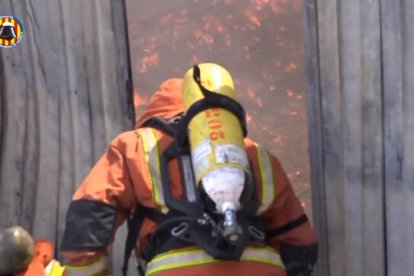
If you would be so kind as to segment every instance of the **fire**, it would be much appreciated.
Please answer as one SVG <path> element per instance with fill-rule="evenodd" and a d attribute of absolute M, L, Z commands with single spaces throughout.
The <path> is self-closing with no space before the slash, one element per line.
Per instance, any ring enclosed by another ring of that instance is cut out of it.
<path fill-rule="evenodd" d="M 247 88 L 247 94 L 249 98 L 253 101 L 260 107 L 264 106 L 263 105 L 262 99 L 259 97 L 257 95 L 253 89 L 251 88 Z"/>
<path fill-rule="evenodd" d="M 245 13 L 251 23 L 252 23 L 258 27 L 261 26 L 261 23 L 259 18 L 249 10 L 248 9 Z"/>
<path fill-rule="evenodd" d="M 193 33 L 198 46 L 203 45 L 208 45 L 210 49 L 211 47 L 211 46 L 214 42 L 214 37 L 211 35 L 207 33 L 202 30 L 195 30 Z"/>
<path fill-rule="evenodd" d="M 143 105 L 147 104 L 148 100 L 148 97 L 141 95 L 142 94 L 136 91 L 134 93 L 134 104 L 136 108 L 138 108 Z"/>
<path fill-rule="evenodd" d="M 280 0 L 276 1 L 266 0 L 255 0 L 255 8 L 256 10 L 260 10 L 264 8 L 266 6 L 270 6 L 273 13 L 277 15 L 279 15 L 285 13 L 285 11 L 282 7 L 282 4 L 286 4 L 287 2 L 292 0 Z"/>
<path fill-rule="evenodd" d="M 204 24 L 203 28 L 205 31 L 209 31 L 216 32 L 220 34 L 224 33 L 224 32 L 226 29 L 222 23 L 216 17 L 212 15 L 207 15 L 202 17 L 202 20 Z"/>
<path fill-rule="evenodd" d="M 288 89 L 286 90 L 288 97 L 294 97 L 296 93 L 292 90 L 290 89 Z"/>
<path fill-rule="evenodd" d="M 147 72 L 149 68 L 154 67 L 156 66 L 159 60 L 159 54 L 156 52 L 152 53 L 150 53 L 143 57 L 140 61 L 138 65 L 138 71 L 139 73 L 143 73 Z"/>
<path fill-rule="evenodd" d="M 278 145 L 283 145 L 283 143 L 282 136 L 279 134 L 278 134 L 273 137 L 273 141 Z"/>
<path fill-rule="evenodd" d="M 162 25 L 165 25 L 170 23 L 173 19 L 174 15 L 172 13 L 168 13 L 160 17 L 160 21 Z"/>
<path fill-rule="evenodd" d="M 284 71 L 287 72 L 291 72 L 296 70 L 297 69 L 297 65 L 294 63 L 290 63 L 286 65 Z"/>
<path fill-rule="evenodd" d="M 300 93 L 296 92 L 295 91 L 291 89 L 287 89 L 286 92 L 288 97 L 291 98 L 298 100 L 302 100 L 303 98 L 303 97 Z"/>
<path fill-rule="evenodd" d="M 249 123 L 253 120 L 252 119 L 251 115 L 247 112 L 246 113 L 246 123 L 250 124 Z"/>

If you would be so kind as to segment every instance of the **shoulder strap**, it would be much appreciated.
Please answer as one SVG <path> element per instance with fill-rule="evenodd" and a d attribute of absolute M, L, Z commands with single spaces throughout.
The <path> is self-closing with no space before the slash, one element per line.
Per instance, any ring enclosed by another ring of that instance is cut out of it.
<path fill-rule="evenodd" d="M 139 234 L 139 232 L 145 218 L 147 218 L 159 224 L 165 220 L 170 217 L 154 209 L 146 207 L 140 204 L 139 203 L 135 212 L 132 216 L 128 218 L 127 222 L 127 226 L 128 230 L 127 237 L 125 243 L 123 268 L 122 266 L 123 275 L 125 276 L 127 275 L 128 267 L 129 260 L 132 252 L 135 248 Z M 138 266 L 139 271 L 140 275 L 144 275 L 146 273 L 142 270 L 142 266 Z M 145 259 L 145 257 L 142 258 Z"/>
<path fill-rule="evenodd" d="M 158 129 L 167 134 L 171 136 L 176 136 L 178 131 L 177 127 L 178 123 L 181 118 L 181 116 L 179 115 L 169 120 L 158 117 L 152 117 L 143 123 L 142 127 L 152 127 Z"/>
<path fill-rule="evenodd" d="M 148 217 L 153 220 L 159 222 L 162 214 L 157 215 L 155 211 L 140 204 L 138 204 L 135 213 L 127 219 L 127 227 L 128 231 L 127 236 L 125 243 L 124 250 L 124 257 L 122 269 L 123 275 L 125 276 L 127 275 L 129 260 L 134 249 L 136 245 L 139 234 L 139 232 L 145 218 Z M 152 127 L 160 130 L 164 132 L 168 135 L 175 137 L 177 134 L 177 119 L 179 119 L 179 115 L 173 120 L 168 120 L 161 118 L 157 117 L 153 117 L 147 120 L 141 127 Z M 144 275 L 144 271 L 139 271 L 140 274 Z"/>

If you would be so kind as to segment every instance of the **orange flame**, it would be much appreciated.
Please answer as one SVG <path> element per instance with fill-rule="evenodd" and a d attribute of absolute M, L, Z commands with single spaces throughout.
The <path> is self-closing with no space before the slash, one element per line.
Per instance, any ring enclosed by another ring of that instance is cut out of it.
<path fill-rule="evenodd" d="M 247 112 L 246 113 L 246 123 L 250 124 L 248 123 L 250 123 L 252 119 L 251 115 Z"/>
<path fill-rule="evenodd" d="M 214 37 L 210 34 L 209 34 L 202 30 L 195 30 L 193 33 L 193 34 L 198 45 L 200 46 L 204 44 L 210 46 L 214 43 Z"/>
<path fill-rule="evenodd" d="M 135 91 L 134 94 L 134 104 L 135 108 L 138 108 L 143 105 L 147 104 L 148 100 L 148 97 L 146 97 L 140 94 L 139 92 Z"/>
<path fill-rule="evenodd" d="M 288 97 L 293 98 L 297 100 L 302 100 L 303 98 L 303 96 L 299 93 L 298 93 L 291 89 L 287 89 L 286 92 Z"/>
<path fill-rule="evenodd" d="M 150 53 L 143 57 L 140 61 L 138 65 L 138 71 L 139 73 L 143 73 L 147 71 L 150 67 L 154 67 L 157 65 L 159 58 L 159 54 L 156 52 L 152 53 Z"/>
<path fill-rule="evenodd" d="M 288 97 L 294 97 L 296 93 L 292 90 L 290 89 L 288 89 L 286 90 Z"/>
<path fill-rule="evenodd" d="M 287 72 L 291 72 L 296 70 L 297 69 L 297 65 L 294 63 L 290 63 L 286 65 L 284 71 Z"/>
<path fill-rule="evenodd" d="M 257 27 L 261 26 L 261 21 L 255 14 L 254 15 L 252 11 L 248 10 L 245 13 L 250 22 L 257 26 Z"/>
<path fill-rule="evenodd" d="M 283 137 L 279 134 L 278 134 L 273 137 L 273 141 L 278 145 L 282 145 L 284 144 L 282 138 Z"/>
<path fill-rule="evenodd" d="M 262 99 L 256 95 L 255 91 L 251 88 L 247 88 L 247 93 L 248 97 L 252 100 L 260 107 L 264 106 L 263 105 Z"/>

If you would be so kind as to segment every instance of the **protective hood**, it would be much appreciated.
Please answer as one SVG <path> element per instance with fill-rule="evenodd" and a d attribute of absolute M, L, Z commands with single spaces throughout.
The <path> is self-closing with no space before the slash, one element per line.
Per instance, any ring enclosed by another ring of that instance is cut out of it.
<path fill-rule="evenodd" d="M 152 117 L 160 117 L 166 119 L 172 118 L 180 113 L 184 112 L 184 107 L 182 93 L 182 79 L 175 78 L 173 79 L 169 79 L 161 84 L 160 88 L 155 93 L 151 98 L 147 107 L 143 114 L 137 119 L 136 127 L 138 128 L 142 126 L 142 124 Z"/>

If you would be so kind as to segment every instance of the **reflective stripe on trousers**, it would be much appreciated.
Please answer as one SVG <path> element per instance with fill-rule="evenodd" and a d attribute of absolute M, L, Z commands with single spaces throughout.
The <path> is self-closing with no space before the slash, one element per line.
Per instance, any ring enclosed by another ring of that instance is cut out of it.
<path fill-rule="evenodd" d="M 219 262 L 221 261 L 213 258 L 201 249 L 195 249 L 189 250 L 182 249 L 180 250 L 173 250 L 156 256 L 152 261 L 148 263 L 147 268 L 146 275 L 151 275 L 154 273 L 172 269 Z M 284 265 L 279 254 L 270 247 L 246 247 L 240 261 L 250 261 L 277 266 L 284 268 Z"/>
<path fill-rule="evenodd" d="M 92 276 L 109 275 L 108 270 L 108 258 L 105 256 L 103 256 L 100 258 L 95 262 L 89 265 L 79 266 L 73 266 L 67 265 L 65 271 L 67 276 Z"/>
<path fill-rule="evenodd" d="M 60 276 L 64 275 L 65 266 L 61 266 L 59 262 L 55 260 L 51 260 L 47 266 L 46 265 L 45 271 L 45 275 L 50 276 Z"/>

